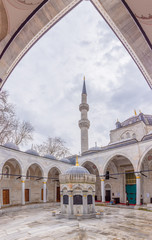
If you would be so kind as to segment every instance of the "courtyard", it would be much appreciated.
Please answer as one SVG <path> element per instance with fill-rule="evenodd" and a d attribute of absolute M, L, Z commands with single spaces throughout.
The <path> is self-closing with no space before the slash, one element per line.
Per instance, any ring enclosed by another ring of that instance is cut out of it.
<path fill-rule="evenodd" d="M 16 212 L 9 211 L 3 214 L 0 218 L 0 239 L 3 240 L 58 240 L 56 239 L 65 240 L 87 240 L 85 239 L 91 240 L 95 239 L 109 240 L 111 239 L 116 240 L 120 239 L 123 240 L 127 239 L 131 240 L 142 239 L 148 240 L 152 239 L 152 212 L 147 211 L 130 209 L 107 207 L 100 206 L 96 206 L 97 211 L 103 210 L 103 215 L 100 219 L 74 220 L 62 219 L 58 219 L 54 216 L 52 216 L 52 211 L 60 212 L 59 206 L 51 207 L 47 205 L 43 207 L 29 209 L 25 209 L 21 211 L 14 211 Z"/>

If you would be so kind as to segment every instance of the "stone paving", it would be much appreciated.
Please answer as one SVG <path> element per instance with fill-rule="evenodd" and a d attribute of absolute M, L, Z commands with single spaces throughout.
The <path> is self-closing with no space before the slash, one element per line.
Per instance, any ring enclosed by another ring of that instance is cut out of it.
<path fill-rule="evenodd" d="M 99 207 L 98 205 L 97 210 L 104 210 L 104 214 L 101 219 L 76 220 L 58 219 L 52 216 L 52 210 L 59 211 L 59 207 L 52 207 L 33 209 L 28 209 L 20 211 L 14 212 L 10 212 L 3 214 L 0 218 L 0 240 L 59 240 L 57 239 L 64 240 L 107 240 L 126 240 L 142 240 L 140 239 L 148 240 L 152 240 L 152 212 L 138 210 L 128 209 L 123 209 L 107 207 Z"/>

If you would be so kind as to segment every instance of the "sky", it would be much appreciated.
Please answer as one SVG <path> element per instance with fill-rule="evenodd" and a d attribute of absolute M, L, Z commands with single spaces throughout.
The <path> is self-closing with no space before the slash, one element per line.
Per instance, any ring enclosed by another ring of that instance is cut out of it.
<path fill-rule="evenodd" d="M 152 98 L 151 90 L 143 76 L 134 62 L 124 47 L 104 20 L 94 7 L 89 1 L 83 1 L 48 31 L 28 52 L 18 64 L 8 79 L 3 89 L 9 91 L 9 101 L 15 105 L 18 118 L 22 120 L 28 121 L 35 127 L 34 140 L 26 146 L 21 146 L 20 149 L 25 150 L 31 147 L 32 144 L 40 144 L 49 137 L 60 137 L 65 141 L 67 146 L 72 154 L 79 154 L 81 148 L 80 143 L 80 130 L 77 123 L 80 119 L 79 105 L 81 100 L 81 96 L 83 81 L 83 76 L 85 76 L 89 108 L 88 117 L 90 121 L 89 138 L 89 147 L 93 147 L 96 141 L 98 146 L 103 146 L 109 144 L 109 136 L 110 130 L 115 129 L 115 124 L 118 118 L 120 122 L 134 115 L 134 108 L 139 114 L 139 110 L 146 114 L 152 114 L 151 106 Z"/>

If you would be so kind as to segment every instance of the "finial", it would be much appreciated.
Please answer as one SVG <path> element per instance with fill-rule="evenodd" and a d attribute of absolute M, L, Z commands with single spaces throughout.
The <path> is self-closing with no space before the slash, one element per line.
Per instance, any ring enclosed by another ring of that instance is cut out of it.
<path fill-rule="evenodd" d="M 79 166 L 78 160 L 78 156 L 76 156 L 76 165 L 74 166 Z"/>
<path fill-rule="evenodd" d="M 137 113 L 135 109 L 134 112 L 135 116 L 137 116 Z"/>
<path fill-rule="evenodd" d="M 117 117 L 117 122 L 119 122 L 118 118 Z"/>
<path fill-rule="evenodd" d="M 83 79 L 85 82 L 85 75 Z"/>
<path fill-rule="evenodd" d="M 142 113 L 140 109 L 139 112 L 140 113 Z"/>

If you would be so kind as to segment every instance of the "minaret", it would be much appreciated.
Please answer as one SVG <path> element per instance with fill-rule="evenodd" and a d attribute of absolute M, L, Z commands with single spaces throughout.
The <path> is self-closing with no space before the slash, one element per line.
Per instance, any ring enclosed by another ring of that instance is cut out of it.
<path fill-rule="evenodd" d="M 89 105 L 87 103 L 87 95 L 85 82 L 85 78 L 84 76 L 84 81 L 83 85 L 82 94 L 81 104 L 79 105 L 79 109 L 81 113 L 81 120 L 79 122 L 79 126 L 81 130 L 81 153 L 82 153 L 88 150 L 88 130 L 90 126 L 90 122 L 87 117 L 87 113 L 89 110 Z"/>

